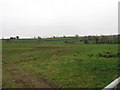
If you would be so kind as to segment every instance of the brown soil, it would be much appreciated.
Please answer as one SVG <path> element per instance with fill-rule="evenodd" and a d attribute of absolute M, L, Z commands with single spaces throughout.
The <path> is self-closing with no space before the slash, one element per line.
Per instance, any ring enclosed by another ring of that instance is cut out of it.
<path fill-rule="evenodd" d="M 50 83 L 45 79 L 41 78 L 41 76 L 33 74 L 26 72 L 23 70 L 14 69 L 12 70 L 7 70 L 6 72 L 10 74 L 10 78 L 12 78 L 12 82 L 16 83 L 19 89 L 20 88 L 55 88 L 53 87 L 55 86 Z"/>

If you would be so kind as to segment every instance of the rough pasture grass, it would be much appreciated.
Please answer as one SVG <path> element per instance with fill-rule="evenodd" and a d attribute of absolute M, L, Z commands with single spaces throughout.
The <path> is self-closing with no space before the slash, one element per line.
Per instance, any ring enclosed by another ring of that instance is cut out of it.
<path fill-rule="evenodd" d="M 34 83 L 39 83 L 39 80 L 35 79 L 39 77 L 42 78 L 47 82 L 55 86 L 55 87 L 70 88 L 102 88 L 104 87 L 116 78 L 118 77 L 118 57 L 101 57 L 100 58 L 99 53 L 103 54 L 104 53 L 109 52 L 113 55 L 117 55 L 118 51 L 118 44 L 114 45 L 114 44 L 110 45 L 104 44 L 71 44 L 73 45 L 67 44 L 50 44 L 46 41 L 47 44 L 31 43 L 3 43 L 3 87 L 29 87 Z M 27 85 L 27 83 L 32 81 L 29 81 L 30 77 L 34 82 L 29 85 Z M 40 86 L 35 84 L 31 87 L 38 87 Z M 23 77 L 27 79 L 25 81 L 21 78 Z M 17 80 L 20 79 L 21 81 Z M 25 85 L 20 85 L 23 84 Z"/>

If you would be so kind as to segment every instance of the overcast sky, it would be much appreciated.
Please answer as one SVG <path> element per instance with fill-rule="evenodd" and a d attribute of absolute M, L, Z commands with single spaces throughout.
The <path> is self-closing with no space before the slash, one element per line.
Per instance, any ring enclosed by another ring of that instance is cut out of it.
<path fill-rule="evenodd" d="M 2 31 L 2 37 L 7 37 L 19 35 L 21 37 L 30 37 L 39 36 L 43 37 L 54 36 L 73 35 L 91 35 L 110 34 L 117 34 L 118 32 L 118 1 L 120 0 L 0 0 L 0 28 Z"/>

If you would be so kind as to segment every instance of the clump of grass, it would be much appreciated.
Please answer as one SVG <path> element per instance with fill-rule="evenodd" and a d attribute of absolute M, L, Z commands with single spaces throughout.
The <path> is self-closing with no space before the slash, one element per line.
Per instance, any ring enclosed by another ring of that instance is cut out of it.
<path fill-rule="evenodd" d="M 93 57 L 93 54 L 88 54 L 89 57 Z"/>
<path fill-rule="evenodd" d="M 82 59 L 78 58 L 74 58 L 73 61 L 78 62 L 84 61 Z"/>
<path fill-rule="evenodd" d="M 118 57 L 119 55 L 117 52 L 116 54 L 108 51 L 103 53 L 98 53 L 97 56 L 100 57 L 110 58 L 113 57 Z"/>

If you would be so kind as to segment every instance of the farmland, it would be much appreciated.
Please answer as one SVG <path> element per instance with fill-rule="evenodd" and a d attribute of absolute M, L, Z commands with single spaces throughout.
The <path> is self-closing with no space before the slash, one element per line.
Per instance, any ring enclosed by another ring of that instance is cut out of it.
<path fill-rule="evenodd" d="M 2 60 L 3 76 L 3 88 L 55 88 L 103 88 L 111 82 L 118 77 L 119 73 L 118 72 L 118 54 L 119 56 L 118 48 L 118 44 L 95 44 L 93 43 L 89 44 L 85 44 L 78 39 L 68 38 L 52 38 L 48 39 L 25 39 L 13 40 L 7 41 L 9 40 L 3 40 L 3 52 Z"/>

